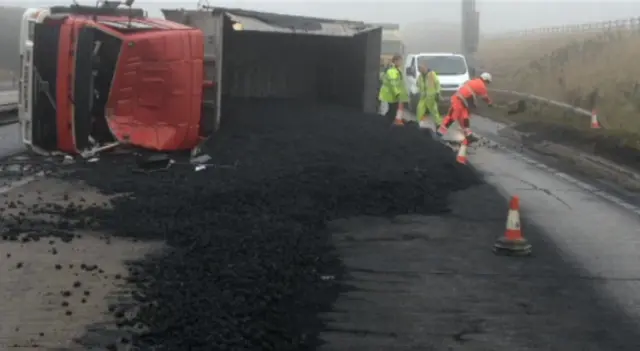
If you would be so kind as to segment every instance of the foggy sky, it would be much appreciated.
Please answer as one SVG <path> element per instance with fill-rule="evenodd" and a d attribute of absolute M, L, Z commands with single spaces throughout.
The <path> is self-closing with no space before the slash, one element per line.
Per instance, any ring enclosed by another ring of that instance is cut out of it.
<path fill-rule="evenodd" d="M 210 4 L 223 7 L 240 8 L 291 14 L 381 22 L 391 22 L 403 24 L 425 21 L 441 23 L 460 23 L 460 0 L 424 0 L 420 1 L 392 0 L 347 0 L 343 1 L 329 0 L 240 0 L 234 1 L 226 0 L 220 1 L 210 0 Z M 566 24 L 575 24 L 606 20 L 640 17 L 640 0 L 592 1 L 553 0 L 535 1 L 478 0 L 478 8 L 481 13 L 481 31 L 485 33 L 496 33 L 523 29 Z M 134 6 L 146 8 L 152 16 L 160 16 L 159 8 L 196 8 L 197 0 L 182 1 L 178 0 L 162 1 L 138 0 Z M 72 1 L 10 0 L 0 0 L 0 4 L 33 7 L 51 5 L 67 5 Z M 95 4 L 95 1 L 78 0 L 82 4 Z"/>

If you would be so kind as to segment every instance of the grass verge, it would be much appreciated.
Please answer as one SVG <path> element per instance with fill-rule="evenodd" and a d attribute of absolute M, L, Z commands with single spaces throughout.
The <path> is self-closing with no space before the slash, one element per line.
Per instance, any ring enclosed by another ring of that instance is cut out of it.
<path fill-rule="evenodd" d="M 477 57 L 482 66 L 493 74 L 496 88 L 518 91 L 544 97 L 589 110 L 596 109 L 603 129 L 595 130 L 590 128 L 589 118 L 570 111 L 536 102 L 528 102 L 529 108 L 526 113 L 510 116 L 500 112 L 483 111 L 486 116 L 509 123 L 516 129 L 523 132 L 532 133 L 534 137 L 568 145 L 624 164 L 640 170 L 640 77 L 640 66 L 636 64 L 636 59 L 640 54 L 640 32 L 607 32 L 603 33 L 587 33 L 530 39 L 507 39 L 485 42 Z M 502 104 L 518 98 L 504 94 L 494 94 L 494 99 Z"/>

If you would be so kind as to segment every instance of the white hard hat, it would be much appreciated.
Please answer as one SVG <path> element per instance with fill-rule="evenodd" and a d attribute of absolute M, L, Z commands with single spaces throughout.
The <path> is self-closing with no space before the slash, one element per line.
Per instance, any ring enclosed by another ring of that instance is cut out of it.
<path fill-rule="evenodd" d="M 487 82 L 492 82 L 492 77 L 490 73 L 484 72 L 480 75 L 480 77 L 481 79 Z"/>

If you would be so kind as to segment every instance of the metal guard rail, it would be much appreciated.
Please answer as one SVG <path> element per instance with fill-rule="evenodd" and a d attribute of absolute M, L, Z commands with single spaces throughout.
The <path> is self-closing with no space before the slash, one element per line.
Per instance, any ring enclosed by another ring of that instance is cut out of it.
<path fill-rule="evenodd" d="M 488 89 L 493 92 L 512 95 L 527 99 L 544 103 L 561 108 L 573 111 L 573 112 L 590 117 L 596 112 L 590 111 L 582 108 L 576 107 L 566 103 L 553 100 L 531 94 L 526 93 L 522 93 L 514 91 L 499 89 Z"/>

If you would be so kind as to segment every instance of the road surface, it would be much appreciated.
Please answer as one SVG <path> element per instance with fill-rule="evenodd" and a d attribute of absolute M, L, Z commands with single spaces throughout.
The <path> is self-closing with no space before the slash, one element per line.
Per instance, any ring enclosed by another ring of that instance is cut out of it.
<path fill-rule="evenodd" d="M 452 213 L 440 216 L 421 216 L 407 215 L 390 218 L 359 217 L 330 222 L 328 228 L 348 270 L 347 289 L 340 294 L 333 310 L 325 315 L 328 325 L 322 335 L 321 350 L 475 350 L 604 350 L 640 350 L 640 263 L 638 230 L 640 223 L 637 208 L 599 190 L 503 148 L 481 148 L 470 151 L 470 163 L 483 174 L 488 183 L 456 194 L 452 199 Z M 0 308 L 0 345 L 7 349 L 26 350 L 65 348 L 87 349 L 71 340 L 81 336 L 86 340 L 93 327 L 115 322 L 104 314 L 110 302 L 122 293 L 116 275 L 127 276 L 122 262 L 158 250 L 162 244 L 140 243 L 105 238 L 87 229 L 82 239 L 63 244 L 60 240 L 3 243 L 0 247 L 0 280 L 4 302 Z M 83 186 L 50 179 L 42 179 L 6 192 L 7 203 L 22 201 L 27 207 L 43 199 L 64 205 L 69 202 L 109 200 Z M 524 235 L 534 244 L 534 257 L 523 259 L 496 258 L 491 252 L 492 241 L 504 232 L 506 197 L 520 195 Z M 0 128 L 0 146 L 4 155 L 21 150 L 16 126 Z M 487 120 L 475 119 L 476 131 L 492 137 L 499 126 Z M 83 263 L 100 265 L 100 272 L 77 268 Z M 82 302 L 83 288 L 72 287 L 79 279 L 91 297 Z M 111 339 L 127 334 L 114 329 Z M 100 336 L 95 336 L 90 345 L 100 345 Z M 64 291 L 71 291 L 71 297 L 63 298 Z M 328 282 L 335 278 L 326 272 Z M 6 212 L 18 212 L 22 206 Z"/>
<path fill-rule="evenodd" d="M 335 238 L 351 276 L 349 291 L 339 298 L 335 310 L 325 317 L 333 322 L 322 338 L 327 342 L 321 350 L 636 350 L 640 348 L 640 260 L 639 209 L 597 189 L 504 148 L 483 148 L 472 150 L 469 157 L 471 163 L 497 191 L 482 187 L 459 193 L 453 200 L 453 214 L 448 217 L 403 216 L 389 220 L 364 218 L 334 223 Z M 535 257 L 527 259 L 493 258 L 490 250 L 494 239 L 503 233 L 506 216 L 505 200 L 514 194 L 520 196 L 524 235 L 533 243 Z M 500 126 L 486 119 L 475 118 L 473 130 L 494 138 Z"/>
<path fill-rule="evenodd" d="M 609 294 L 636 320 L 640 321 L 640 257 L 637 252 L 640 247 L 640 209 L 634 205 L 615 198 L 595 187 L 548 168 L 530 159 L 523 159 L 521 155 L 510 153 L 504 150 L 492 150 L 480 149 L 472 156 L 473 164 L 484 173 L 487 180 L 501 189 L 507 194 L 521 194 L 523 210 L 528 220 L 533 221 L 548 234 L 550 239 L 566 257 L 585 269 L 585 275 L 600 281 L 602 289 Z M 475 120 L 474 126 L 479 133 L 491 135 L 497 132 L 499 124 L 486 119 Z"/>

